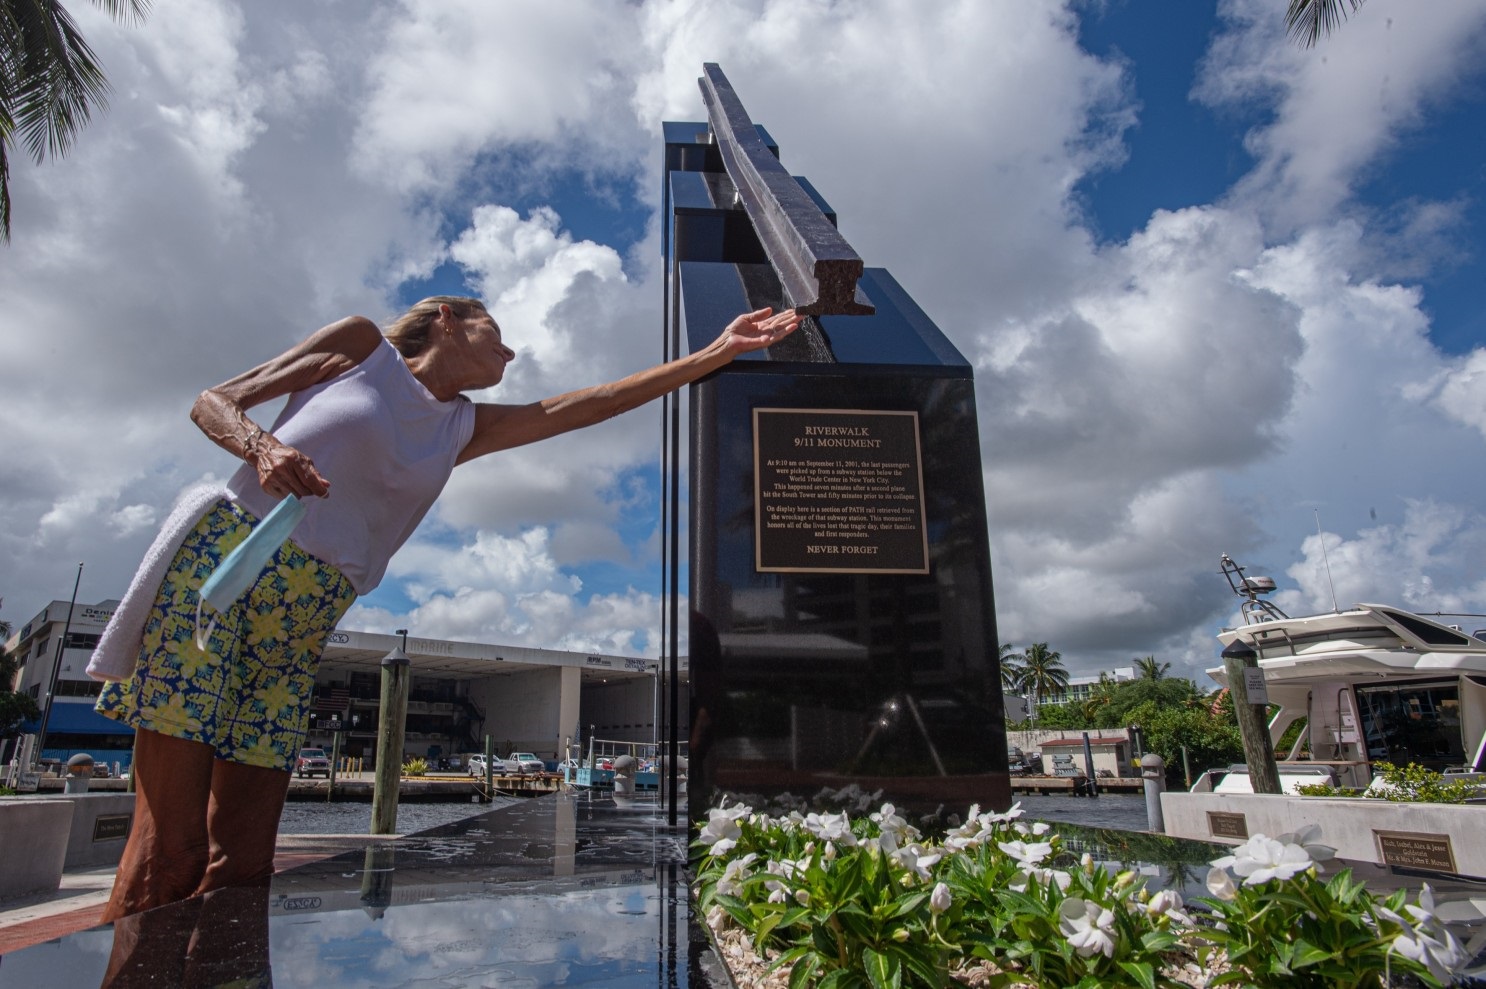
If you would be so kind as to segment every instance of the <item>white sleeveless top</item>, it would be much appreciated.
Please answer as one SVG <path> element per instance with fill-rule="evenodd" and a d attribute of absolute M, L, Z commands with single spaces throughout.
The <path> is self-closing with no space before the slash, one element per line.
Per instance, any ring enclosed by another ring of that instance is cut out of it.
<path fill-rule="evenodd" d="M 438 400 L 415 378 L 391 343 L 384 339 L 360 365 L 331 380 L 292 394 L 270 431 L 276 439 L 305 453 L 331 485 L 326 498 L 307 498 L 308 510 L 291 539 L 306 551 L 341 571 L 359 595 L 377 587 L 393 554 L 408 539 L 441 492 L 474 428 L 474 405 L 462 396 L 447 402 Z M 261 519 L 277 502 L 260 488 L 255 468 L 246 464 L 228 481 L 227 490 L 235 501 Z"/>

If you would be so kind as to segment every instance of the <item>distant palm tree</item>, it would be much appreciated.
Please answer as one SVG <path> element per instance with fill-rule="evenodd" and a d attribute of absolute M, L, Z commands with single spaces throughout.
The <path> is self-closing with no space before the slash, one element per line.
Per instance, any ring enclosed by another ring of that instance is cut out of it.
<path fill-rule="evenodd" d="M 1159 663 L 1153 655 L 1149 655 L 1143 658 L 1134 661 L 1137 672 L 1140 679 L 1156 681 L 1165 679 L 1167 673 L 1171 667 L 1170 663 Z"/>
<path fill-rule="evenodd" d="M 1010 692 L 1020 691 L 1023 674 L 1023 669 L 1016 661 L 1017 654 L 1014 653 L 1014 645 L 1006 642 L 999 645 L 999 654 L 998 659 L 1003 689 Z"/>
<path fill-rule="evenodd" d="M 106 105 L 107 82 L 93 52 L 82 37 L 60 0 L 0 0 L 0 240 L 10 240 L 11 205 L 8 184 L 9 153 L 19 133 L 32 159 L 39 164 L 48 156 L 65 156 L 78 130 L 89 118 L 93 108 Z M 117 20 L 138 21 L 144 18 L 151 0 L 91 0 Z"/>
<path fill-rule="evenodd" d="M 1303 47 L 1313 47 L 1323 35 L 1328 35 L 1346 19 L 1348 12 L 1344 7 L 1348 4 L 1354 13 L 1365 0 L 1290 0 L 1285 19 L 1288 35 Z"/>
<path fill-rule="evenodd" d="M 1029 645 L 1023 653 L 1023 670 L 1021 682 L 1022 689 L 1033 691 L 1039 703 L 1050 696 L 1066 690 L 1069 678 L 1068 672 L 1063 667 L 1060 653 L 1049 649 L 1046 642 Z"/>

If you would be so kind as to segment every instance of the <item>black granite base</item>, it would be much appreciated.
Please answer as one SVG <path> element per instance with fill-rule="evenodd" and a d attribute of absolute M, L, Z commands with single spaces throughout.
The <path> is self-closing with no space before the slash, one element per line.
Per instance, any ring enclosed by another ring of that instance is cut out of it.
<path fill-rule="evenodd" d="M 532 987 L 581 985 L 722 988 L 728 979 L 691 914 L 685 834 L 666 828 L 666 812 L 653 797 L 626 798 L 584 792 L 536 798 L 388 843 L 377 844 L 277 874 L 266 888 L 226 890 L 0 957 L 0 989 L 157 986 L 394 987 Z"/>

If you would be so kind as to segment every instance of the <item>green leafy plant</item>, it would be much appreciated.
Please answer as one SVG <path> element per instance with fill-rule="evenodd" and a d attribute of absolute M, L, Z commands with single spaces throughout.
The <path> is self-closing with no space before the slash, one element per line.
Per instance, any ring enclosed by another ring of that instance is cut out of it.
<path fill-rule="evenodd" d="M 1129 987 L 1153 989 L 1195 985 L 1383 987 L 1392 975 L 1406 975 L 1423 985 L 1442 986 L 1467 955 L 1435 918 L 1428 888 L 1411 904 L 1403 890 L 1382 902 L 1344 871 L 1324 881 L 1319 873 L 1334 851 L 1318 843 L 1315 829 L 1271 839 L 1259 834 L 1212 864 L 1203 910 L 1189 909 L 1175 890 L 1150 891 L 1133 871 L 1109 869 L 1087 853 L 1075 858 L 1045 823 L 1022 823 L 1017 807 L 1002 815 L 971 810 L 938 840 L 927 839 L 889 803 L 871 814 L 793 810 L 774 817 L 740 803 L 714 808 L 694 843 L 697 907 L 734 959 L 745 943 L 756 966 L 788 971 L 790 989 L 878 989 L 970 983 L 995 989 Z"/>
<path fill-rule="evenodd" d="M 426 775 L 428 768 L 427 762 L 424 758 L 418 757 L 413 757 L 406 760 L 402 767 L 402 775 L 415 777 Z"/>
<path fill-rule="evenodd" d="M 1401 802 L 1428 802 L 1457 804 L 1479 794 L 1481 788 L 1479 784 L 1461 780 L 1446 780 L 1442 774 L 1413 763 L 1400 767 L 1388 762 L 1380 761 L 1372 764 L 1381 782 L 1364 795 L 1369 797 Z"/>

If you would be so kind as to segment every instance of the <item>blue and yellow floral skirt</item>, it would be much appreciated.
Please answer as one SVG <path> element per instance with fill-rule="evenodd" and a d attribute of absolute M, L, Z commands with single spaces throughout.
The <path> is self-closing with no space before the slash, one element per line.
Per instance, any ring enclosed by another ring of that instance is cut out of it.
<path fill-rule="evenodd" d="M 184 540 L 159 591 L 146 625 L 138 666 L 129 680 L 105 684 L 95 709 L 134 728 L 212 745 L 218 758 L 247 765 L 289 771 L 303 741 L 315 678 L 326 638 L 356 596 L 350 584 L 337 569 L 312 557 L 290 540 L 281 547 L 246 594 L 228 612 L 216 616 L 204 650 L 196 645 L 199 588 L 223 558 L 248 535 L 257 518 L 225 499 L 209 510 Z"/>

